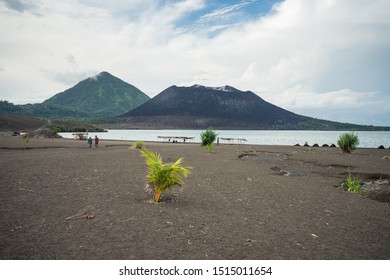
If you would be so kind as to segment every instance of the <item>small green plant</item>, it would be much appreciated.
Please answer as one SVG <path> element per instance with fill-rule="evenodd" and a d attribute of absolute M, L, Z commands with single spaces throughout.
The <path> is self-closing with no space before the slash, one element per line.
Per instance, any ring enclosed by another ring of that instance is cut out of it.
<path fill-rule="evenodd" d="M 23 136 L 23 142 L 25 147 L 27 147 L 29 145 L 30 141 L 30 139 L 27 134 Z"/>
<path fill-rule="evenodd" d="M 359 144 L 359 140 L 357 135 L 353 133 L 345 133 L 341 135 L 340 135 L 337 141 L 337 143 L 340 148 L 343 152 L 350 153 L 355 150 L 357 145 Z"/>
<path fill-rule="evenodd" d="M 213 144 L 216 139 L 217 135 L 215 131 L 213 129 L 209 128 L 206 130 L 201 132 L 200 137 L 201 135 L 201 146 L 207 147 L 206 148 L 207 152 L 211 152 L 212 147 L 213 149 Z"/>
<path fill-rule="evenodd" d="M 175 163 L 163 163 L 161 155 L 145 149 L 141 152 L 141 156 L 145 157 L 147 166 L 148 166 L 147 183 L 145 190 L 154 193 L 154 202 L 159 203 L 161 194 L 175 186 L 180 186 L 184 185 L 183 177 L 187 177 L 190 173 L 191 167 L 183 166 L 181 165 L 183 158 L 179 158 Z"/>
<path fill-rule="evenodd" d="M 352 179 L 350 171 L 347 177 L 346 184 L 347 184 L 348 192 L 355 193 L 361 195 L 362 195 L 365 193 L 363 189 L 361 187 L 361 180 L 358 178 L 354 178 Z"/>
<path fill-rule="evenodd" d="M 205 149 L 206 147 L 206 152 L 209 153 L 211 153 L 212 149 L 213 149 L 214 145 L 213 143 L 209 144 L 206 144 Z"/>
<path fill-rule="evenodd" d="M 137 142 L 136 140 L 132 146 L 133 149 L 142 149 L 144 147 L 144 143 L 141 141 L 137 140 Z"/>

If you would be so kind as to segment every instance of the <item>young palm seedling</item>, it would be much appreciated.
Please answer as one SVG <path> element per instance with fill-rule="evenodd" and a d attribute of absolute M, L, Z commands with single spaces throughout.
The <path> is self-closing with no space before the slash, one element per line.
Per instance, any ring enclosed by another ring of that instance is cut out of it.
<path fill-rule="evenodd" d="M 347 179 L 346 183 L 348 188 L 348 192 L 356 193 L 360 195 L 362 195 L 365 193 L 363 189 L 361 187 L 361 180 L 358 178 L 353 178 L 352 180 L 351 173 L 349 173 L 347 177 Z"/>
<path fill-rule="evenodd" d="M 160 199 L 161 194 L 175 186 L 180 186 L 184 185 L 183 177 L 187 177 L 189 175 L 191 167 L 186 167 L 181 165 L 183 158 L 179 158 L 175 163 L 163 163 L 161 155 L 152 152 L 146 149 L 141 152 L 141 156 L 145 157 L 148 168 L 147 180 L 149 187 L 154 193 L 154 202 L 158 203 Z"/>

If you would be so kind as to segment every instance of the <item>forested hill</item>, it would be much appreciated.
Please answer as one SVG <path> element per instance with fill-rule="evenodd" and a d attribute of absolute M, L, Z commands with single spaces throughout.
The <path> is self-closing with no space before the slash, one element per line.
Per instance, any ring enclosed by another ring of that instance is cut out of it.
<path fill-rule="evenodd" d="M 90 117 L 112 117 L 129 111 L 137 107 L 150 99 L 148 96 L 136 87 L 125 82 L 107 72 L 101 72 L 100 74 L 83 80 L 73 87 L 63 92 L 59 93 L 43 102 L 42 105 L 55 106 L 86 113 Z"/>
<path fill-rule="evenodd" d="M 135 87 L 114 76 L 107 72 L 102 72 L 97 75 L 86 79 L 78 83 L 74 86 L 62 92 L 57 94 L 41 103 L 36 104 L 16 105 L 6 101 L 0 101 L 0 113 L 22 115 L 27 116 L 49 118 L 69 118 L 73 119 L 88 118 L 107 118 L 119 115 L 127 112 L 137 107 L 150 99 L 147 95 Z"/>

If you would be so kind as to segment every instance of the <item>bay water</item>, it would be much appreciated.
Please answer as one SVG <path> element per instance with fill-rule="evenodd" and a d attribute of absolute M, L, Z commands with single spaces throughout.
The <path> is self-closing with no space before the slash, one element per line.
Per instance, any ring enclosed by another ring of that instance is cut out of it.
<path fill-rule="evenodd" d="M 215 130 L 220 138 L 220 143 L 236 143 L 247 144 L 270 145 L 293 145 L 297 144 L 304 145 L 306 141 L 311 147 L 315 143 L 321 146 L 325 143 L 329 145 L 333 144 L 337 145 L 337 138 L 346 131 L 313 131 L 291 130 Z M 202 130 L 119 130 L 111 129 L 106 132 L 97 133 L 93 132 L 89 133 L 92 138 L 96 135 L 101 139 L 113 140 L 150 141 L 156 141 L 163 142 L 176 140 L 183 143 L 182 139 L 173 137 L 193 137 L 195 138 L 185 140 L 188 142 L 200 143 L 200 134 Z M 388 149 L 390 146 L 390 131 L 355 131 L 359 138 L 359 143 L 358 147 L 367 148 L 377 148 L 381 145 Z M 63 138 L 74 138 L 73 133 L 59 133 Z M 234 138 L 229 141 L 221 138 Z M 163 136 L 168 138 L 160 138 L 157 136 Z M 246 139 L 240 141 L 236 139 Z"/>

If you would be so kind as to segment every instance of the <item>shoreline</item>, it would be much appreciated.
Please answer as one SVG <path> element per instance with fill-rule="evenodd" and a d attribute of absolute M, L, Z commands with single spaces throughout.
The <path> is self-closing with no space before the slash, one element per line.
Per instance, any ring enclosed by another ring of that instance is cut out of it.
<path fill-rule="evenodd" d="M 216 130 L 221 143 L 239 142 L 256 145 L 299 145 L 303 146 L 306 142 L 311 146 L 336 145 L 338 137 L 341 135 L 339 131 L 286 131 L 282 130 L 268 131 L 253 131 L 231 130 L 227 131 L 223 130 Z M 104 133 L 93 133 L 90 135 L 97 135 L 101 138 L 108 139 L 126 140 L 157 141 L 159 137 L 167 138 L 172 137 L 188 137 L 193 139 L 188 142 L 201 143 L 200 134 L 201 130 L 112 130 Z M 385 131 L 371 132 L 361 131 L 363 132 L 356 132 L 359 137 L 361 147 L 377 148 L 382 145 L 387 148 L 390 147 L 390 133 Z M 64 134 L 63 137 L 71 137 L 71 134 Z"/>
<path fill-rule="evenodd" d="M 0 149 L 36 149 L 43 148 L 41 149 L 50 148 L 87 148 L 86 140 L 80 140 L 68 138 L 46 138 L 42 137 L 34 138 L 30 138 L 31 142 L 27 146 L 23 144 L 22 136 L 13 136 L 6 134 L 0 135 Z M 336 146 L 335 147 L 327 146 L 329 147 L 319 146 L 292 145 L 280 144 L 258 144 L 236 143 L 232 144 L 228 143 L 219 143 L 214 146 L 226 146 L 257 147 L 283 147 L 287 148 L 292 147 L 310 149 L 308 148 L 317 149 L 336 149 L 341 152 L 340 148 Z M 126 144 L 130 146 L 138 140 L 109 139 L 100 138 L 100 146 L 108 147 L 115 146 L 122 146 Z M 176 142 L 176 143 L 165 141 L 142 140 L 142 142 L 152 144 L 173 145 L 177 145 L 192 146 L 190 145 L 200 146 L 200 142 Z M 378 150 L 380 148 L 368 147 L 357 147 L 357 150 L 366 149 Z M 50 145 L 54 143 L 62 143 L 67 145 L 58 146 Z M 121 143 L 121 145 L 114 145 L 117 143 Z M 390 150 L 388 148 L 383 150 Z"/>

